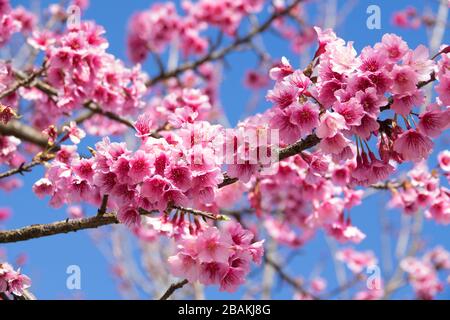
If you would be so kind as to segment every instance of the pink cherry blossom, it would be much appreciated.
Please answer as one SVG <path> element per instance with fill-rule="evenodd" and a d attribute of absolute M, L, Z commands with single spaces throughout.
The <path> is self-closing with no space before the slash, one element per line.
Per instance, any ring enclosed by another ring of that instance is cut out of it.
<path fill-rule="evenodd" d="M 402 133 L 394 143 L 394 150 L 400 154 L 401 154 L 404 160 L 419 161 L 428 157 L 434 144 L 428 137 L 417 131 L 412 129 Z"/>
<path fill-rule="evenodd" d="M 351 248 L 346 248 L 336 253 L 336 258 L 340 261 L 344 262 L 351 271 L 355 273 L 359 273 L 364 272 L 365 268 L 376 265 L 377 264 L 377 260 L 374 255 L 371 251 L 362 252 L 356 251 Z"/>
<path fill-rule="evenodd" d="M 439 154 L 438 158 L 439 164 L 441 169 L 446 172 L 450 172 L 450 152 L 449 150 L 445 150 Z"/>

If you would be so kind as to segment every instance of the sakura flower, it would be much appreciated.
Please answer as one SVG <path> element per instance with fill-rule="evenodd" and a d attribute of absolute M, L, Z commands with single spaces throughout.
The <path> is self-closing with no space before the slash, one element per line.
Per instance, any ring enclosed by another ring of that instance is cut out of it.
<path fill-rule="evenodd" d="M 317 136 L 320 138 L 327 138 L 334 137 L 341 130 L 348 129 L 344 117 L 338 113 L 335 112 L 333 113 L 327 111 L 324 115 L 322 115 L 320 119 L 320 123 L 316 131 Z"/>
<path fill-rule="evenodd" d="M 433 111 L 430 111 L 420 114 L 420 121 L 418 127 L 419 130 L 428 136 L 434 138 L 438 137 L 450 124 L 450 113 L 446 112 L 442 112 L 437 110 Z"/>
<path fill-rule="evenodd" d="M 165 176 L 178 188 L 182 191 L 186 191 L 191 188 L 192 182 L 192 176 L 191 172 L 188 167 L 184 166 L 180 166 L 174 165 L 176 166 L 171 166 L 166 168 Z"/>
<path fill-rule="evenodd" d="M 14 110 L 10 107 L 4 106 L 1 104 L 0 105 L 0 122 L 2 122 L 6 125 L 12 119 L 16 117 L 17 117 L 17 115 Z"/>
<path fill-rule="evenodd" d="M 130 164 L 129 177 L 135 182 L 143 181 L 145 177 L 149 176 L 151 172 L 150 171 L 152 159 L 143 151 L 140 150 L 135 153 L 133 157 L 130 161 Z"/>
<path fill-rule="evenodd" d="M 248 88 L 256 90 L 267 87 L 270 79 L 268 79 L 267 75 L 264 73 L 259 72 L 254 70 L 251 70 L 246 72 L 244 83 Z"/>
<path fill-rule="evenodd" d="M 95 159 L 80 159 L 82 160 L 77 160 L 72 163 L 73 169 L 75 174 L 76 174 L 81 178 L 90 182 L 92 183 L 95 172 L 93 168 L 94 160 Z"/>
<path fill-rule="evenodd" d="M 430 139 L 421 133 L 415 130 L 410 129 L 401 134 L 394 143 L 394 150 L 400 154 L 401 154 L 404 160 L 417 162 L 428 157 L 434 144 Z"/>
<path fill-rule="evenodd" d="M 175 276 L 188 279 L 191 283 L 197 281 L 200 273 L 200 269 L 195 257 L 191 257 L 190 255 L 184 254 L 180 252 L 176 255 L 168 258 L 168 261 L 171 273 Z"/>
<path fill-rule="evenodd" d="M 219 232 L 216 228 L 208 228 L 205 232 L 200 235 L 197 241 L 198 245 L 198 257 L 201 262 L 206 262 L 206 263 L 215 261 L 217 262 L 224 263 L 228 262 L 228 258 L 230 254 L 229 247 L 225 239 L 222 238 Z"/>
<path fill-rule="evenodd" d="M 434 296 L 443 290 L 443 286 L 440 282 L 436 272 L 432 265 L 428 262 L 421 259 L 416 258 L 412 257 L 407 257 L 401 261 L 401 266 L 404 271 L 408 274 L 410 282 L 415 291 L 417 296 L 419 299 L 428 300 L 433 299 Z"/>
<path fill-rule="evenodd" d="M 441 77 L 439 84 L 435 86 L 436 91 L 439 95 L 439 98 L 442 103 L 447 106 L 450 105 L 450 75 L 445 75 L 447 76 Z"/>
<path fill-rule="evenodd" d="M 229 222 L 224 229 L 220 230 L 215 227 L 207 227 L 196 237 L 188 235 L 184 236 L 179 242 L 177 254 L 168 258 L 171 274 L 181 278 L 186 278 L 191 282 L 199 281 L 201 283 L 207 285 L 219 285 L 221 290 L 233 292 L 244 282 L 245 276 L 250 272 L 250 263 L 252 259 L 256 262 L 259 262 L 263 253 L 262 242 L 256 243 L 251 243 L 253 236 L 249 232 L 245 230 L 237 223 Z"/>
<path fill-rule="evenodd" d="M 357 274 L 362 272 L 368 267 L 373 266 L 377 264 L 377 260 L 374 255 L 371 251 L 360 252 L 355 250 L 351 248 L 348 248 L 341 250 L 336 253 L 336 258 L 340 261 L 344 262 L 351 271 Z"/>
<path fill-rule="evenodd" d="M 48 139 L 49 144 L 54 144 L 56 141 L 58 134 L 56 127 L 53 124 L 46 129 L 42 132 L 48 136 L 49 140 Z"/>
<path fill-rule="evenodd" d="M 50 180 L 46 178 L 42 178 L 33 185 L 33 191 L 38 197 L 42 199 L 43 198 L 46 196 L 51 194 L 53 190 L 53 186 L 51 181 Z"/>
<path fill-rule="evenodd" d="M 327 137 L 321 140 L 320 145 L 320 147 L 324 153 L 329 154 L 338 154 L 342 152 L 348 144 L 349 144 L 350 140 L 344 137 L 343 133 L 338 133 L 331 137 Z"/>
<path fill-rule="evenodd" d="M 333 109 L 342 116 L 344 117 L 347 127 L 353 126 L 357 126 L 361 125 L 361 120 L 365 114 L 363 107 L 356 99 L 353 98 L 348 101 L 343 103 L 338 102 L 333 105 Z"/>
<path fill-rule="evenodd" d="M 420 45 L 413 51 L 409 51 L 404 58 L 404 64 L 411 66 L 416 73 L 418 81 L 428 81 L 430 78 L 434 68 L 434 63 L 429 57 L 429 51 L 424 45 Z"/>
<path fill-rule="evenodd" d="M 84 217 L 85 215 L 83 209 L 79 206 L 70 206 L 69 208 L 68 206 L 67 212 L 70 219 L 80 219 Z"/>
<path fill-rule="evenodd" d="M 450 172 L 450 151 L 448 150 L 444 150 L 444 151 L 440 153 L 438 157 L 439 165 L 442 170 L 446 172 Z"/>
<path fill-rule="evenodd" d="M 332 71 L 339 73 L 349 73 L 355 70 L 358 66 L 358 62 L 356 58 L 357 53 L 353 46 L 353 42 L 348 42 L 347 46 L 341 45 L 335 45 L 331 46 L 330 51 L 330 59 L 332 66 Z"/>
<path fill-rule="evenodd" d="M 311 134 L 314 129 L 318 126 L 319 122 L 319 110 L 311 104 L 307 103 L 299 105 L 294 104 L 293 110 L 290 118 L 290 122 L 298 126 L 301 132 L 300 137 L 303 137 Z"/>
<path fill-rule="evenodd" d="M 31 285 L 31 281 L 29 277 L 25 275 L 21 274 L 20 270 L 16 271 L 8 264 L 0 264 L 0 292 L 7 292 L 15 295 L 19 297 L 23 295 L 24 290 L 28 289 Z"/>
<path fill-rule="evenodd" d="M 302 130 L 297 123 L 301 120 L 297 118 L 299 116 L 293 108 L 288 108 L 284 110 L 278 109 L 274 110 L 274 114 L 270 121 L 270 127 L 273 129 L 278 129 L 279 131 L 281 140 L 286 143 L 292 143 L 298 140 L 302 134 Z"/>
<path fill-rule="evenodd" d="M 227 273 L 228 272 L 228 268 L 227 264 L 215 262 L 211 262 L 209 263 L 202 263 L 199 268 L 199 282 L 205 285 L 211 285 L 215 284 L 220 283 Z"/>
<path fill-rule="evenodd" d="M 326 229 L 328 234 L 332 236 L 338 241 L 342 243 L 351 242 L 357 244 L 366 238 L 366 235 L 360 230 L 356 227 L 346 222 L 339 221 L 330 225 Z"/>
<path fill-rule="evenodd" d="M 7 208 L 0 208 L 0 222 L 1 222 L 5 221 L 11 217 L 11 210 Z"/>
<path fill-rule="evenodd" d="M 45 50 L 51 45 L 55 43 L 54 33 L 45 30 L 41 32 L 41 31 L 34 30 L 36 31 L 33 31 L 32 35 L 27 41 L 29 45 L 38 50 Z"/>
<path fill-rule="evenodd" d="M 327 285 L 327 281 L 324 279 L 320 277 L 316 277 L 318 278 L 314 278 L 311 282 L 311 285 L 310 285 L 312 289 L 315 293 L 320 293 L 324 291 L 326 289 Z"/>
<path fill-rule="evenodd" d="M 285 81 L 281 81 L 276 84 L 274 89 L 269 91 L 267 95 L 267 100 L 272 102 L 278 107 L 282 109 L 286 108 L 296 101 L 298 94 L 298 88 L 294 87 L 289 83 Z"/>
<path fill-rule="evenodd" d="M 412 67 L 405 65 L 401 66 L 395 65 L 392 72 L 391 76 L 394 81 L 392 88 L 392 93 L 399 95 L 409 95 L 413 94 L 416 90 L 416 86 L 419 80 L 418 76 Z"/>
<path fill-rule="evenodd" d="M 150 136 L 152 132 L 153 121 L 153 117 L 151 113 L 143 113 L 145 114 L 139 116 L 138 119 L 134 125 L 137 131 L 137 136 L 141 138 L 148 136 Z"/>
<path fill-rule="evenodd" d="M 390 108 L 398 114 L 406 116 L 410 114 L 414 106 L 418 106 L 424 104 L 425 98 L 423 92 L 418 89 L 411 94 L 394 95 L 393 102 Z"/>
<path fill-rule="evenodd" d="M 258 165 L 248 163 L 244 163 L 242 164 L 230 164 L 228 167 L 228 171 L 226 172 L 230 175 L 229 176 L 234 178 L 238 178 L 243 182 L 245 183 L 249 181 L 258 168 Z"/>
<path fill-rule="evenodd" d="M 444 192 L 437 197 L 434 202 L 430 207 L 425 213 L 425 216 L 429 219 L 434 219 L 437 223 L 441 224 L 446 225 L 450 224 L 450 197 Z"/>
<path fill-rule="evenodd" d="M 408 47 L 405 41 L 404 41 L 398 36 L 394 34 L 385 34 L 382 38 L 382 42 L 374 47 L 379 50 L 385 50 L 387 53 L 387 57 L 391 63 L 395 63 L 399 61 L 408 51 Z"/>
<path fill-rule="evenodd" d="M 121 208 L 118 212 L 118 219 L 123 223 L 128 226 L 135 226 L 140 224 L 141 219 L 140 214 L 137 209 L 130 207 L 123 207 L 125 208 Z"/>
<path fill-rule="evenodd" d="M 273 80 L 279 81 L 290 74 L 292 74 L 294 71 L 287 58 L 285 57 L 284 56 L 281 60 L 280 64 L 274 67 L 270 70 L 270 78 Z"/>

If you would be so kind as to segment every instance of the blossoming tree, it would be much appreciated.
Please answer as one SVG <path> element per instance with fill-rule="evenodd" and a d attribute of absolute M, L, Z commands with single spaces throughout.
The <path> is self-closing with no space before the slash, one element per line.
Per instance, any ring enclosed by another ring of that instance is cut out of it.
<path fill-rule="evenodd" d="M 29 172 L 42 165 L 46 173 L 34 183 L 30 197 L 38 197 L 54 208 L 67 208 L 69 216 L 65 221 L 0 231 L 0 243 L 8 244 L 90 229 L 104 229 L 111 234 L 113 251 L 122 245 L 114 232 L 127 229 L 139 244 L 152 297 L 202 298 L 205 285 L 232 292 L 242 287 L 246 297 L 270 298 L 276 278 L 290 286 L 295 299 L 328 299 L 354 288 L 355 299 L 379 299 L 391 297 L 401 287 L 411 288 L 410 298 L 431 299 L 444 289 L 450 267 L 450 253 L 442 246 L 429 248 L 420 231 L 423 217 L 441 225 L 450 225 L 450 151 L 445 150 L 444 133 L 450 126 L 450 48 L 443 41 L 449 3 L 441 0 L 437 17 L 427 16 L 425 27 L 432 31 L 429 48 L 423 45 L 411 47 L 401 37 L 388 32 L 376 43 L 357 52 L 352 43 L 340 38 L 324 21 L 309 24 L 307 7 L 316 5 L 310 1 L 216 0 L 183 1 L 179 7 L 169 1 L 156 4 L 130 18 L 127 40 L 128 63 L 110 54 L 104 28 L 94 22 L 81 19 L 89 1 L 73 1 L 69 8 L 52 4 L 40 18 L 23 7 L 12 7 L 8 0 L 0 0 L 0 47 L 9 48 L 10 55 L 0 62 L 0 192 L 15 191 Z M 366 198 L 381 191 L 392 195 L 388 207 L 399 209 L 407 224 L 398 232 L 397 268 L 372 279 L 365 271 L 378 267 L 376 253 L 357 249 L 354 245 L 367 241 L 364 229 L 353 223 L 350 214 L 362 207 Z M 221 104 L 219 91 L 228 55 L 245 50 L 253 53 L 258 67 L 245 73 L 245 86 L 256 93 L 264 91 L 270 105 L 265 112 L 245 117 L 234 128 L 225 124 L 227 106 Z M 344 263 L 355 279 L 341 282 L 336 289 L 327 287 L 327 279 L 320 276 L 309 277 L 287 270 L 289 254 L 305 247 L 320 234 L 326 234 L 336 263 Z M 34 299 L 30 278 L 0 259 L 0 295 L 2 299 Z M 292 51 L 310 59 L 301 67 L 281 57 L 273 57 L 264 44 L 266 31 L 273 31 L 291 46 Z M 128 268 L 127 258 L 117 259 L 115 274 L 129 286 L 139 286 Z M 412 8 L 395 14 L 393 22 L 403 27 L 420 27 L 420 19 L 410 23 Z M 8 219 L 14 208 L 0 209 L 0 222 Z M 253 271 L 261 271 L 261 285 L 252 284 Z M 152 68 L 145 70 L 149 60 Z"/>

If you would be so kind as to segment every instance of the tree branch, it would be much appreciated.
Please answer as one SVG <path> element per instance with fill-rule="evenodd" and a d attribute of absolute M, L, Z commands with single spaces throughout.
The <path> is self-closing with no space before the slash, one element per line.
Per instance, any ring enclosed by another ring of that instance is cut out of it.
<path fill-rule="evenodd" d="M 12 120 L 6 125 L 0 122 L 0 135 L 9 136 L 13 136 L 20 139 L 38 146 L 44 148 L 48 145 L 48 137 L 42 133 L 30 126 L 24 124 L 16 120 Z"/>
<path fill-rule="evenodd" d="M 313 147 L 320 143 L 320 139 L 314 134 L 313 134 L 287 147 L 280 150 L 279 153 L 279 161 L 284 160 L 292 156 L 299 154 L 304 151 Z M 221 188 L 235 183 L 240 180 L 237 178 L 230 178 L 227 173 L 225 173 L 223 182 L 217 187 Z"/>
<path fill-rule="evenodd" d="M 97 216 L 88 218 L 73 220 L 66 220 L 49 224 L 42 224 L 34 225 L 20 229 L 0 232 L 0 243 L 11 243 L 20 242 L 43 237 L 66 233 L 76 232 L 80 230 L 93 229 L 102 226 L 113 224 L 119 224 L 116 214 L 111 213 L 101 216 Z"/>
<path fill-rule="evenodd" d="M 275 11 L 266 21 L 251 31 L 243 37 L 239 37 L 228 46 L 219 50 L 212 51 L 196 61 L 188 62 L 171 71 L 160 74 L 147 82 L 147 86 L 150 87 L 159 82 L 178 76 L 188 70 L 192 70 L 196 69 L 204 63 L 219 60 L 223 58 L 231 52 L 237 49 L 242 45 L 250 43 L 254 37 L 267 30 L 275 20 L 288 14 L 303 0 L 295 0 L 289 5 L 279 11 Z"/>
<path fill-rule="evenodd" d="M 167 300 L 175 291 L 184 287 L 185 285 L 189 283 L 190 282 L 186 279 L 179 282 L 172 284 L 159 300 Z"/>
<path fill-rule="evenodd" d="M 268 265 L 272 266 L 279 275 L 281 279 L 290 285 L 296 290 L 301 293 L 310 297 L 315 300 L 319 300 L 319 298 L 314 295 L 306 290 L 300 282 L 294 279 L 286 273 L 280 265 L 267 256 L 265 256 L 264 259 Z"/>
<path fill-rule="evenodd" d="M 28 86 L 47 69 L 44 65 L 43 67 L 27 76 L 24 75 L 21 79 L 17 81 L 9 88 L 0 93 L 0 100 L 10 95 L 19 89 L 19 88 Z"/>

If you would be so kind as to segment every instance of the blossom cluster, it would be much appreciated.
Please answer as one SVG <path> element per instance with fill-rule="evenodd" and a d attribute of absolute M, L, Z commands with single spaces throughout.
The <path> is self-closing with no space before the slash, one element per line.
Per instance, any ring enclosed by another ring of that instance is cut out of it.
<path fill-rule="evenodd" d="M 438 272 L 443 270 L 448 272 L 450 269 L 450 253 L 443 248 L 439 246 L 428 252 L 421 258 L 408 257 L 401 261 L 401 267 L 408 275 L 409 281 L 413 288 L 418 298 L 426 300 L 433 299 L 438 293 L 442 291 L 444 287 L 442 282 L 440 282 Z"/>
<path fill-rule="evenodd" d="M 4 164 L 10 166 L 14 166 L 16 167 L 23 163 L 25 158 L 18 152 L 18 146 L 22 143 L 19 139 L 9 136 L 0 136 L 0 165 Z"/>
<path fill-rule="evenodd" d="M 10 38 L 14 33 L 21 32 L 25 34 L 30 33 L 33 29 L 36 23 L 37 19 L 35 15 L 29 12 L 22 7 L 12 8 L 11 7 L 9 0 L 0 0 L 0 47 L 2 47 L 8 42 Z"/>
<path fill-rule="evenodd" d="M 396 26 L 403 28 L 405 28 L 416 29 L 420 27 L 422 23 L 422 18 L 417 11 L 418 10 L 414 7 L 410 6 L 402 10 L 395 12 L 393 16 L 392 17 L 392 23 Z"/>
<path fill-rule="evenodd" d="M 257 215 L 263 219 L 265 228 L 270 236 L 279 242 L 294 247 L 304 245 L 315 233 L 319 229 L 323 229 L 331 236 L 341 242 L 350 242 L 359 243 L 366 237 L 356 226 L 352 225 L 350 216 L 345 217 L 345 212 L 360 204 L 364 191 L 351 189 L 346 186 L 349 180 L 349 168 L 333 164 L 329 156 L 324 156 L 319 152 L 309 153 L 305 152 L 301 154 L 280 162 L 277 175 L 261 176 L 249 193 L 249 200 Z"/>
<path fill-rule="evenodd" d="M 149 10 L 137 13 L 131 18 L 128 37 L 128 50 L 130 58 L 133 62 L 141 62 L 145 60 L 150 52 L 161 53 L 173 40 L 180 44 L 180 48 L 185 56 L 193 54 L 199 55 L 205 53 L 209 45 L 207 38 L 200 33 L 209 26 L 217 26 L 222 32 L 234 37 L 242 19 L 252 13 L 257 13 L 262 10 L 264 1 L 260 0 L 247 1 L 239 0 L 203 0 L 195 2 L 182 1 L 183 16 L 178 15 L 175 5 L 171 2 L 154 4 Z"/>
<path fill-rule="evenodd" d="M 387 178 L 394 170 L 393 163 L 402 163 L 406 161 L 418 162 L 428 157 L 433 147 L 432 138 L 437 137 L 450 126 L 450 110 L 448 104 L 448 65 L 449 54 L 444 46 L 441 52 L 442 58 L 437 64 L 429 58 L 428 49 L 422 45 L 413 50 L 398 36 L 391 34 L 384 35 L 381 42 L 372 47 L 365 47 L 358 57 L 352 42 L 346 43 L 330 30 L 316 28 L 320 45 L 316 54 L 318 74 L 311 81 L 310 70 L 294 70 L 287 59 L 283 59 L 280 64 L 271 70 L 271 77 L 276 81 L 274 89 L 269 91 L 267 99 L 274 104 L 273 108 L 264 114 L 273 129 L 279 129 L 282 142 L 289 144 L 312 133 L 316 134 L 321 140 L 319 147 L 323 154 L 330 154 L 334 163 L 352 162 L 356 160 L 356 166 L 352 165 L 349 184 L 367 186 Z M 413 112 L 413 107 L 422 105 L 425 101 L 422 84 L 432 80 L 435 71 L 440 82 L 436 88 L 440 98 L 419 114 Z M 389 109 L 395 112 L 395 116 L 382 120 L 381 113 Z M 371 137 L 375 137 L 378 151 L 378 158 L 369 141 Z"/>
<path fill-rule="evenodd" d="M 215 64 L 208 62 L 174 75 L 160 64 L 160 74 L 150 80 L 139 65 L 129 68 L 107 51 L 109 45 L 102 28 L 93 22 L 70 24 L 63 30 L 41 30 L 35 23 L 35 17 L 21 8 L 11 9 L 7 0 L 0 0 L 0 47 L 15 31 L 26 33 L 28 45 L 44 57 L 42 69 L 28 68 L 25 75 L 37 74 L 38 82 L 25 85 L 0 101 L 0 123 L 5 125 L 18 115 L 20 98 L 31 101 L 34 112 L 24 118 L 48 137 L 48 147 L 44 152 L 56 157 L 46 164 L 45 176 L 34 184 L 33 190 L 39 198 L 50 197 L 50 205 L 56 208 L 68 205 L 67 213 L 75 220 L 84 216 L 83 202 L 113 213 L 142 240 L 151 241 L 164 234 L 177 242 L 177 253 L 169 258 L 171 274 L 206 285 L 218 285 L 221 290 L 233 292 L 246 280 L 252 263 L 261 263 L 264 241 L 256 241 L 254 234 L 235 221 L 213 225 L 210 220 L 226 220 L 223 214 L 245 195 L 251 205 L 245 211 L 256 216 L 266 234 L 282 245 L 301 247 L 320 230 L 341 243 L 359 243 L 367 236 L 352 223 L 353 208 L 361 204 L 364 193 L 360 186 L 368 187 L 388 179 L 401 163 L 412 162 L 416 165 L 401 185 L 386 183 L 393 196 L 391 204 L 409 214 L 425 209 L 425 216 L 443 224 L 450 224 L 450 191 L 441 185 L 439 172 L 450 178 L 450 153 L 445 151 L 439 155 L 439 170 L 429 171 L 424 162 L 432 152 L 433 140 L 450 127 L 450 49 L 444 45 L 434 58 L 423 45 L 412 50 L 399 36 L 387 34 L 373 46 L 367 46 L 358 54 L 351 43 L 340 38 L 332 31 L 306 26 L 300 31 L 292 29 L 286 19 L 276 18 L 275 29 L 292 42 L 293 50 L 300 53 L 317 40 L 319 47 L 310 65 L 304 70 L 296 70 L 285 57 L 273 65 L 263 58 L 261 64 L 271 70 L 265 74 L 255 69 L 247 73 L 245 84 L 252 89 L 266 88 L 273 79 L 274 86 L 265 97 L 273 106 L 264 113 L 245 119 L 227 136 L 225 127 L 216 124 L 221 115 L 218 87 L 221 78 Z M 185 56 L 206 54 L 210 46 L 208 26 L 215 26 L 217 32 L 239 40 L 238 29 L 248 17 L 263 10 L 263 0 L 200 0 L 182 2 L 183 15 L 178 13 L 176 5 L 170 2 L 155 4 L 149 9 L 134 15 L 129 25 L 128 52 L 132 63 L 142 63 L 149 54 L 162 55 L 169 46 Z M 407 258 L 402 264 L 420 298 L 431 298 L 442 288 L 436 274 L 439 269 L 449 269 L 447 253 L 439 249 L 421 259 Z M 0 264 L 0 291 L 18 295 L 29 286 L 29 279 L 7 264 Z M 336 255 L 356 276 L 378 261 L 372 252 L 360 252 L 347 248 Z M 129 144 L 111 141 L 107 136 L 90 150 L 88 158 L 79 145 L 86 134 L 106 136 L 126 132 L 123 122 L 133 118 L 136 140 L 130 135 Z M 25 161 L 19 149 L 20 139 L 0 135 L 0 164 L 19 168 Z M 303 139 L 317 143 L 265 167 L 260 158 L 275 156 L 274 145 L 283 151 Z M 9 62 L 0 62 L 0 92 L 14 84 L 18 76 Z M 279 133 L 280 141 L 271 138 L 263 143 L 253 143 L 243 133 L 247 131 Z M 75 120 L 58 127 L 65 116 L 76 116 L 83 107 L 93 112 L 80 128 Z M 327 283 L 319 277 L 309 284 L 313 293 L 323 293 Z M 436 79 L 437 99 L 427 101 L 425 86 Z M 383 290 L 375 292 L 361 291 L 355 296 L 359 299 L 382 298 Z M 16 180 L 0 181 L 0 189 L 9 190 L 19 185 Z M 232 144 L 231 163 L 219 151 Z M 285 1 L 275 1 L 273 11 L 282 10 Z M 0 209 L 0 222 L 8 217 L 9 211 Z M 85 9 L 89 1 L 76 0 L 75 4 Z M 291 13 L 301 16 L 303 8 L 298 5 Z M 53 14 L 66 15 L 61 8 L 53 7 Z M 313 296 L 302 293 L 296 297 L 306 299 Z M 169 61 L 177 54 L 171 51 Z M 74 145 L 61 145 L 70 140 Z"/>
<path fill-rule="evenodd" d="M 131 70 L 112 55 L 107 53 L 108 41 L 103 37 L 104 29 L 93 22 L 83 22 L 79 25 L 71 25 L 65 32 L 60 35 L 53 33 L 36 31 L 28 40 L 29 44 L 36 49 L 46 51 L 46 76 L 48 83 L 56 90 L 57 100 L 34 88 L 23 93 L 25 98 L 34 101 L 36 109 L 33 121 L 36 127 L 43 129 L 56 122 L 63 114 L 77 110 L 88 102 L 101 106 L 103 111 L 110 111 L 120 116 L 136 115 L 144 106 L 142 99 L 147 91 L 146 82 L 147 78 L 138 65 Z M 110 128 L 109 133 L 118 133 L 121 129 L 111 121 L 105 120 L 105 117 L 96 116 L 86 122 L 86 126 L 91 134 L 97 134 L 96 129 L 101 127 Z"/>
<path fill-rule="evenodd" d="M 335 258 L 346 265 L 349 270 L 358 278 L 365 279 L 367 274 L 374 272 L 378 266 L 378 262 L 375 254 L 371 251 L 358 251 L 350 247 L 346 247 L 336 252 Z M 381 277 L 376 277 L 372 279 L 366 279 L 365 287 L 363 290 L 357 291 L 354 295 L 354 300 L 377 300 L 382 299 L 385 294 L 384 285 Z"/>
<path fill-rule="evenodd" d="M 391 188 L 392 198 L 389 204 L 390 207 L 399 208 L 406 214 L 414 214 L 420 209 L 424 209 L 426 218 L 435 220 L 437 223 L 446 225 L 450 223 L 450 190 L 441 185 L 439 172 L 435 170 L 430 172 L 426 164 L 421 162 L 408 172 L 406 180 L 400 188 Z M 448 151 L 444 151 L 439 155 L 440 165 L 442 166 L 444 173 L 448 174 L 448 169 L 445 164 L 448 162 Z"/>
<path fill-rule="evenodd" d="M 10 264 L 6 263 L 0 263 L 0 293 L 6 293 L 13 294 L 17 296 L 22 296 L 25 290 L 31 286 L 31 281 L 27 275 L 21 274 L 20 270 L 14 270 Z"/>
<path fill-rule="evenodd" d="M 346 265 L 353 273 L 358 274 L 364 272 L 369 267 L 375 266 L 377 263 L 377 259 L 372 251 L 367 251 L 363 252 L 357 251 L 351 248 L 344 248 L 346 249 L 339 250 L 336 254 L 336 259 L 346 264 Z"/>
<path fill-rule="evenodd" d="M 139 222 L 139 209 L 165 211 L 170 205 L 201 208 L 212 203 L 219 184 L 223 179 L 220 160 L 215 156 L 212 142 L 221 130 L 221 126 L 213 126 L 206 122 L 197 122 L 193 124 L 188 124 L 177 132 L 164 132 L 165 139 L 157 139 L 149 136 L 143 125 L 138 126 L 143 142 L 139 150 L 131 152 L 124 143 L 112 143 L 107 137 L 97 144 L 92 159 L 80 158 L 75 146 L 63 146 L 48 170 L 45 177 L 35 184 L 34 191 L 39 196 L 51 195 L 51 206 L 58 207 L 64 204 L 85 201 L 92 204 L 98 205 L 103 195 L 109 195 L 108 208 L 118 210 L 120 219 L 127 224 L 135 224 Z M 194 133 L 202 132 L 201 140 L 190 141 Z"/>
<path fill-rule="evenodd" d="M 187 236 L 180 240 L 178 247 L 177 254 L 169 258 L 169 262 L 171 273 L 178 277 L 184 277 L 192 283 L 198 281 L 205 285 L 219 285 L 221 291 L 234 292 L 240 285 L 244 283 L 247 276 L 250 271 L 250 265 L 252 261 L 255 263 L 261 263 L 263 252 L 263 241 L 253 242 L 254 236 L 251 232 L 246 230 L 237 222 L 229 222 L 221 229 L 214 227 L 209 227 L 195 237 Z"/>

